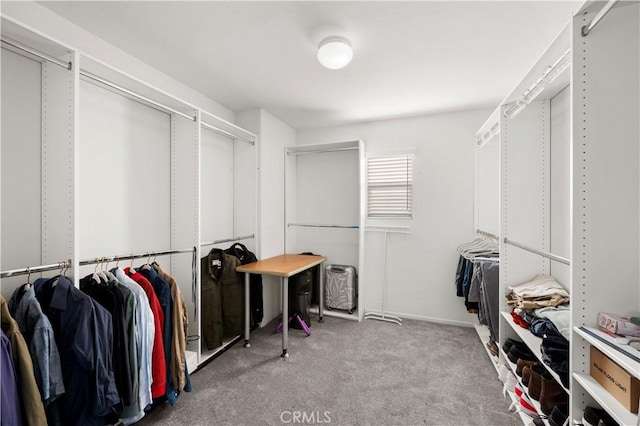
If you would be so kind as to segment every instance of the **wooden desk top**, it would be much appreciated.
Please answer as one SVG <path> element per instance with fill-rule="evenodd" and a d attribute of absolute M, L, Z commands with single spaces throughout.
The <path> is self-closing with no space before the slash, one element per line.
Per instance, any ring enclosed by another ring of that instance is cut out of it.
<path fill-rule="evenodd" d="M 235 271 L 284 277 L 289 277 L 324 262 L 328 259 L 323 256 L 288 254 L 285 254 L 240 266 Z"/>

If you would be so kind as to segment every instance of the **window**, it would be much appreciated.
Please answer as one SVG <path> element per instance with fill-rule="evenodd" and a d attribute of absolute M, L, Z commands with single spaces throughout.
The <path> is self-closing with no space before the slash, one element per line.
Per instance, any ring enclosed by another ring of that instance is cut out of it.
<path fill-rule="evenodd" d="M 396 155 L 392 156 L 368 157 L 367 162 L 367 182 L 368 218 L 412 218 L 413 166 L 413 155 Z"/>

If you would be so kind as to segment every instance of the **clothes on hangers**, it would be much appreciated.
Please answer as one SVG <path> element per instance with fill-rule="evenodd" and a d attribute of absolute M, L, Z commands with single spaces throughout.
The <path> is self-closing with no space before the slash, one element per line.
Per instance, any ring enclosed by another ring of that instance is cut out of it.
<path fill-rule="evenodd" d="M 11 316 L 15 319 L 28 347 L 34 369 L 35 377 L 45 408 L 65 392 L 63 380 L 59 353 L 51 323 L 43 312 L 32 285 L 28 283 L 19 287 L 13 294 L 7 303 Z"/>
<path fill-rule="evenodd" d="M 124 269 L 125 274 L 142 287 L 147 295 L 153 313 L 154 325 L 154 337 L 152 353 L 152 376 L 151 391 L 153 399 L 163 397 L 166 392 L 166 361 L 164 349 L 163 333 L 164 329 L 164 315 L 160 303 L 151 283 L 142 275 L 128 267 Z"/>
<path fill-rule="evenodd" d="M 113 339 L 113 331 L 109 312 L 78 289 L 63 275 L 54 278 L 37 280 L 34 284 L 36 295 L 44 313 L 49 319 L 53 328 L 60 355 L 63 376 L 66 392 L 59 400 L 61 401 L 61 425 L 99 425 L 109 421 L 121 406 L 111 362 L 111 343 Z"/>
<path fill-rule="evenodd" d="M 2 392 L 0 392 L 0 424 L 5 425 L 9 425 L 22 426 L 24 423 L 22 410 L 22 406 L 18 389 L 18 381 L 12 355 L 12 350 L 11 343 L 3 330 L 0 329 L 0 376 L 2 384 Z"/>
<path fill-rule="evenodd" d="M 173 380 L 170 373 L 173 332 L 173 303 L 171 297 L 171 291 L 168 284 L 157 272 L 151 265 L 145 264 L 135 270 L 150 282 L 153 287 L 163 313 L 164 322 L 163 323 L 163 345 L 165 360 L 166 389 L 164 395 L 170 404 L 173 405 L 177 402 L 178 393 L 173 384 Z"/>
<path fill-rule="evenodd" d="M 160 265 L 154 261 L 153 266 L 158 274 L 167 282 L 170 288 L 173 307 L 172 313 L 173 317 L 171 359 L 169 372 L 173 383 L 177 391 L 191 391 L 191 386 L 186 359 L 186 342 L 188 334 L 188 317 L 186 304 L 182 293 L 174 278 L 164 272 Z"/>
<path fill-rule="evenodd" d="M 24 410 L 22 413 L 25 425 L 36 426 L 43 425 L 47 422 L 43 404 L 41 398 L 40 392 L 36 384 L 33 366 L 27 345 L 16 322 L 10 315 L 7 303 L 4 297 L 0 295 L 0 327 L 10 342 L 11 344 L 11 357 L 17 380 L 19 395 L 21 406 Z"/>

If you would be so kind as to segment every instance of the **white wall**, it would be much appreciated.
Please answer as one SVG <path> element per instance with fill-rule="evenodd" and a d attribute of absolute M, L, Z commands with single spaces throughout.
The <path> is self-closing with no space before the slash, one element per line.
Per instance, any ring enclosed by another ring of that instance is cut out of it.
<path fill-rule="evenodd" d="M 236 114 L 237 124 L 258 135 L 258 163 L 259 167 L 258 182 L 258 232 L 260 239 L 256 254 L 261 260 L 284 253 L 284 146 L 295 145 L 295 131 L 284 123 L 264 110 L 256 109 Z M 263 276 L 263 295 L 264 313 L 263 326 L 280 314 L 280 287 L 279 278 Z"/>
<path fill-rule="evenodd" d="M 398 220 L 388 224 L 411 227 L 411 235 L 394 234 L 389 237 L 388 258 L 388 277 L 385 311 L 407 318 L 425 319 L 453 323 L 472 323 L 475 316 L 467 313 L 462 299 L 455 296 L 454 276 L 458 258 L 456 246 L 473 238 L 473 136 L 492 111 L 487 109 L 365 123 L 331 128 L 297 131 L 297 144 L 306 144 L 363 139 L 367 154 L 404 151 L 414 153 L 414 214 L 412 220 Z M 380 309 L 383 280 L 382 261 L 384 240 L 381 234 L 367 233 L 365 240 L 366 276 L 365 309 L 376 310 Z"/>
<path fill-rule="evenodd" d="M 218 116 L 228 121 L 234 122 L 234 113 L 229 109 L 189 87 L 185 82 L 178 81 L 101 39 L 71 22 L 54 13 L 50 10 L 34 2 L 26 1 L 17 1 L 15 2 L 0 2 L 2 15 L 12 18 L 69 46 L 109 64 L 145 82 L 163 90 L 181 99 Z"/>

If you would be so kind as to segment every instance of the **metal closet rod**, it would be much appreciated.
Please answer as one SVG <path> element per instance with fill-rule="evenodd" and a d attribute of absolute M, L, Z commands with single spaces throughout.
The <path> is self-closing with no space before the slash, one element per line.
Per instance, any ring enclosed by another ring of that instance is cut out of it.
<path fill-rule="evenodd" d="M 357 150 L 360 148 L 356 147 L 349 147 L 347 148 L 340 148 L 326 149 L 322 149 L 303 151 L 287 151 L 287 155 L 292 154 L 298 155 L 305 154 L 318 153 L 331 152 L 348 151 L 353 150 Z"/>
<path fill-rule="evenodd" d="M 81 260 L 79 263 L 80 266 L 92 265 L 107 262 L 111 262 L 123 260 L 131 260 L 141 258 L 156 257 L 160 256 L 184 253 L 194 253 L 196 249 L 195 247 L 191 248 L 179 249 L 153 252 L 148 252 L 136 254 L 124 255 L 120 255 L 105 257 L 99 257 L 91 259 Z"/>
<path fill-rule="evenodd" d="M 252 145 L 256 145 L 254 140 L 247 139 L 243 137 L 237 135 L 225 130 L 212 125 L 201 121 L 202 126 L 215 132 L 223 135 L 233 139 L 237 139 L 243 141 Z"/>
<path fill-rule="evenodd" d="M 355 229 L 359 229 L 359 225 L 344 225 L 322 224 L 313 224 L 293 223 L 289 223 L 288 226 L 310 227 L 323 228 L 334 228 Z"/>
<path fill-rule="evenodd" d="M 581 34 L 584 37 L 586 37 L 600 21 L 613 7 L 619 0 L 609 0 L 605 6 L 596 15 L 588 24 L 582 27 Z"/>
<path fill-rule="evenodd" d="M 410 233 L 410 229 L 409 227 L 387 226 L 366 226 L 364 231 L 370 232 L 399 233 L 404 234 L 408 234 Z"/>
<path fill-rule="evenodd" d="M 504 243 L 521 249 L 544 257 L 566 265 L 570 265 L 570 260 L 566 258 L 547 252 L 543 251 L 533 248 L 527 246 L 516 242 L 505 237 L 504 239 Z"/>
<path fill-rule="evenodd" d="M 499 237 L 497 235 L 478 229 L 477 228 L 476 232 L 478 235 L 483 236 L 494 239 L 497 241 L 499 241 Z"/>
<path fill-rule="evenodd" d="M 201 247 L 225 243 L 229 242 L 233 242 L 242 240 L 253 239 L 255 235 L 253 234 L 249 234 L 251 235 L 241 236 L 242 237 L 228 238 L 222 239 L 209 242 L 205 242 L 200 244 Z"/>
<path fill-rule="evenodd" d="M 72 70 L 72 62 L 66 62 L 57 58 L 51 56 L 44 53 L 28 47 L 18 42 L 12 40 L 8 40 L 4 38 L 0 38 L 1 42 L 8 45 L 37 57 L 41 59 L 52 63 L 68 70 Z"/>
<path fill-rule="evenodd" d="M 71 267 L 71 260 L 67 260 L 53 264 L 22 268 L 11 270 L 4 271 L 0 272 L 0 278 L 4 278 L 21 275 L 25 275 L 33 273 L 37 273 L 60 269 L 60 270 Z"/>
<path fill-rule="evenodd" d="M 125 88 L 103 78 L 96 76 L 96 75 L 81 69 L 80 71 L 80 75 L 87 78 L 98 82 L 102 84 L 112 88 L 157 107 L 173 113 L 188 119 L 192 121 L 196 121 L 196 117 L 195 117 L 174 109 L 158 102 L 154 101 L 149 98 Z"/>

